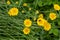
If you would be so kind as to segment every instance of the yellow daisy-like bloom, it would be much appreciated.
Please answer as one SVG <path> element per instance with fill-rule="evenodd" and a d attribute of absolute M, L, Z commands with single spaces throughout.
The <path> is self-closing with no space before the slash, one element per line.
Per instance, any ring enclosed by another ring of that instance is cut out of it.
<path fill-rule="evenodd" d="M 24 34 L 29 34 L 30 33 L 30 29 L 28 28 L 24 28 L 23 30 Z"/>
<path fill-rule="evenodd" d="M 57 17 L 58 16 L 54 13 L 50 13 L 49 16 L 51 20 L 55 20 Z"/>
<path fill-rule="evenodd" d="M 9 5 L 11 4 L 9 0 L 7 2 L 8 6 Z"/>
<path fill-rule="evenodd" d="M 39 14 L 39 12 L 40 11 L 36 10 L 36 14 Z"/>
<path fill-rule="evenodd" d="M 10 16 L 14 16 L 18 15 L 18 9 L 14 7 L 15 8 L 11 8 L 8 12 L 8 13 Z"/>
<path fill-rule="evenodd" d="M 44 29 L 45 31 L 49 31 L 51 28 L 51 24 L 47 22 L 45 22 L 44 25 Z"/>
<path fill-rule="evenodd" d="M 26 19 L 24 20 L 24 24 L 26 27 L 30 27 L 32 25 L 32 21 L 30 19 Z"/>
<path fill-rule="evenodd" d="M 58 4 L 54 4 L 54 9 L 56 10 L 60 10 L 60 6 Z"/>
<path fill-rule="evenodd" d="M 43 14 L 41 14 L 37 17 L 42 18 L 43 18 Z"/>
<path fill-rule="evenodd" d="M 38 18 L 37 20 L 37 24 L 40 26 L 44 26 L 44 23 L 46 20 L 42 18 Z"/>
<path fill-rule="evenodd" d="M 27 3 L 24 3 L 23 6 L 27 6 Z"/>
<path fill-rule="evenodd" d="M 18 1 L 16 1 L 16 4 L 18 4 Z"/>

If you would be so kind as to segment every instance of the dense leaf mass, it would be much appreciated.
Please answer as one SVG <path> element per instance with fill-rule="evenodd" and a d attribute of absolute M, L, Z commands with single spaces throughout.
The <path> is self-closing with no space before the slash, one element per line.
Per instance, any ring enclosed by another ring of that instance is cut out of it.
<path fill-rule="evenodd" d="M 0 0 L 0 40 L 60 40 L 60 0 Z M 43 26 L 39 26 L 41 22 L 39 21 L 41 21 L 40 19 L 37 23 L 37 19 L 40 17 L 41 18 L 42 16 L 44 20 L 47 21 L 46 26 L 44 31 L 44 27 Z M 25 24 L 24 26 L 24 21 L 25 20 L 28 19 L 30 19 L 30 22 L 28 21 L 27 20 Z M 25 25 L 26 25 L 30 26 L 29 25 L 31 26 L 29 27 L 28 28 L 30 29 L 25 29 L 24 31 L 24 28 L 27 28 Z M 15 10 L 16 9 L 11 9 L 13 10 L 9 12 L 9 10 L 12 8 L 18 8 Z M 51 14 L 51 17 L 50 15 L 49 17 L 50 13 L 51 13 L 55 13 L 56 14 L 53 14 L 54 15 L 53 17 L 52 14 Z M 43 14 L 40 16 L 38 15 Z M 39 23 L 39 25 L 36 24 Z M 53 19 L 55 20 L 50 20 Z M 10 16 L 11 15 L 13 16 Z M 48 27 L 49 26 L 51 27 Z"/>

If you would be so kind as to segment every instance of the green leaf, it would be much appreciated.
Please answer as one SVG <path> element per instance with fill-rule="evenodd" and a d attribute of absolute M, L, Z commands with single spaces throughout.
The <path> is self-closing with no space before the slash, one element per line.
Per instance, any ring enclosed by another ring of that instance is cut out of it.
<path fill-rule="evenodd" d="M 58 20 L 57 18 L 58 25 L 60 25 L 60 17 Z"/>
<path fill-rule="evenodd" d="M 54 29 L 53 32 L 54 35 L 58 36 L 58 29 Z"/>
<path fill-rule="evenodd" d="M 53 29 L 52 28 L 49 32 L 49 34 L 53 33 Z"/>
<path fill-rule="evenodd" d="M 49 32 L 49 34 L 53 33 L 54 35 L 58 36 L 58 29 L 51 29 Z"/>
<path fill-rule="evenodd" d="M 39 6 L 43 6 L 42 3 L 43 5 L 42 1 L 39 1 L 38 4 Z"/>

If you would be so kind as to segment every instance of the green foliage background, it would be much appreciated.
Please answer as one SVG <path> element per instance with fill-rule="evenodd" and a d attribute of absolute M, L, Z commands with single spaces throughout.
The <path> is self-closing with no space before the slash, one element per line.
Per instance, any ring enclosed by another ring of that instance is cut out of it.
<path fill-rule="evenodd" d="M 60 11 L 55 11 L 53 7 L 54 4 L 59 4 L 60 6 L 60 0 L 10 0 L 11 2 L 10 6 L 9 4 L 8 6 L 6 3 L 7 0 L 0 0 L 0 40 L 60 40 Z M 49 21 L 47 22 L 50 22 L 52 26 L 51 30 L 47 32 L 48 31 L 44 31 L 44 29 L 40 27 L 37 27 L 39 26 L 35 23 L 37 22 L 32 19 L 35 17 L 37 18 L 38 17 L 39 13 L 38 15 L 36 14 L 35 13 L 36 10 L 39 10 L 40 12 L 40 13 L 44 14 L 44 18 L 47 20 Z M 23 28 L 25 27 L 23 23 L 24 19 L 27 19 L 25 18 L 30 18 L 31 19 L 33 23 L 30 29 L 31 29 L 31 30 L 30 34 L 26 35 L 22 32 Z M 17 7 L 19 10 L 19 14 L 16 16 L 11 17 L 11 16 L 8 15 L 8 10 L 13 7 Z M 56 13 L 58 17 L 57 18 L 56 20 L 52 21 L 48 18 L 50 17 L 48 17 L 50 12 L 52 12 Z M 27 7 L 23 7 L 22 5 L 23 3 L 27 3 L 29 5 Z M 32 9 L 30 12 L 28 9 L 30 6 Z M 25 12 L 23 15 L 22 12 L 20 11 L 25 10 Z M 15 4 L 16 1 L 20 2 L 18 3 L 20 4 Z"/>

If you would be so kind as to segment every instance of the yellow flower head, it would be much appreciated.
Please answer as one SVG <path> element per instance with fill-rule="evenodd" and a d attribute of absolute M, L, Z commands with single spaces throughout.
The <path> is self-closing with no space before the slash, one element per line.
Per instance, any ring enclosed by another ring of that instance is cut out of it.
<path fill-rule="evenodd" d="M 18 1 L 16 1 L 16 4 L 18 4 Z"/>
<path fill-rule="evenodd" d="M 9 5 L 11 4 L 9 0 L 7 2 L 8 6 Z"/>
<path fill-rule="evenodd" d="M 32 8 L 29 8 L 30 11 Z"/>
<path fill-rule="evenodd" d="M 42 18 L 38 18 L 37 20 L 37 24 L 40 26 L 44 26 L 44 23 L 46 20 Z"/>
<path fill-rule="evenodd" d="M 36 10 L 36 14 L 39 14 L 39 12 L 40 11 Z"/>
<path fill-rule="evenodd" d="M 32 21 L 30 19 L 26 19 L 24 20 L 24 24 L 26 27 L 30 27 L 32 25 Z"/>
<path fill-rule="evenodd" d="M 23 6 L 27 6 L 27 3 L 24 3 Z"/>
<path fill-rule="evenodd" d="M 14 7 L 15 8 L 11 8 L 8 12 L 9 15 L 12 16 L 16 16 L 18 13 L 18 9 Z"/>
<path fill-rule="evenodd" d="M 44 29 L 45 31 L 49 31 L 51 28 L 51 24 L 47 22 L 45 22 L 44 25 Z"/>
<path fill-rule="evenodd" d="M 54 9 L 56 10 L 60 10 L 60 6 L 58 4 L 54 4 Z"/>
<path fill-rule="evenodd" d="M 24 9 L 23 11 L 22 9 L 22 13 L 25 13 Z"/>
<path fill-rule="evenodd" d="M 51 20 L 55 20 L 57 17 L 58 16 L 54 13 L 50 13 L 49 16 Z"/>
<path fill-rule="evenodd" d="M 29 34 L 30 33 L 30 29 L 28 28 L 24 28 L 23 30 L 24 34 Z"/>
<path fill-rule="evenodd" d="M 43 14 L 41 14 L 37 17 L 42 18 L 43 18 Z"/>

